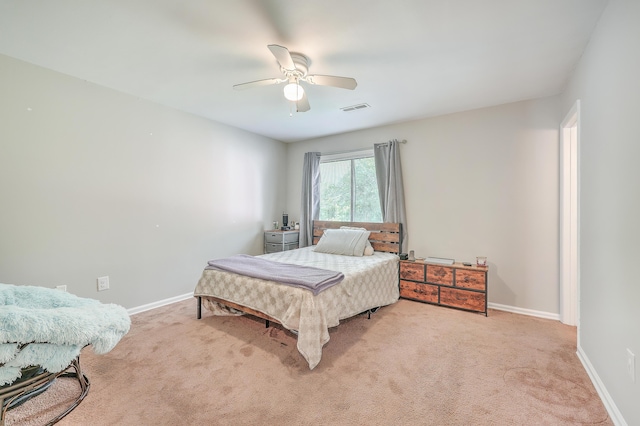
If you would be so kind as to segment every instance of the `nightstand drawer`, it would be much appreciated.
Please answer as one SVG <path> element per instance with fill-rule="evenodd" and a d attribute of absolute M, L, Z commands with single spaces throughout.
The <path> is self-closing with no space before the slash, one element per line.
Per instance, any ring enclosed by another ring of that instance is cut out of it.
<path fill-rule="evenodd" d="M 270 243 L 266 243 L 265 246 L 265 252 L 267 253 L 271 253 L 290 250 L 296 249 L 298 248 L 298 244 L 299 243 L 295 242 L 293 243 L 281 244 Z"/>
<path fill-rule="evenodd" d="M 299 239 L 299 232 L 265 232 L 265 239 L 266 243 L 297 243 Z"/>

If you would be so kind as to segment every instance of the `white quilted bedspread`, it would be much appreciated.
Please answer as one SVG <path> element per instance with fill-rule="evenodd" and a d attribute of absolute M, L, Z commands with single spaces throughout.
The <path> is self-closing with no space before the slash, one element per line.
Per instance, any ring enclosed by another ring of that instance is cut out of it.
<path fill-rule="evenodd" d="M 338 325 L 340 320 L 356 315 L 369 309 L 394 303 L 399 299 L 398 276 L 398 256 L 389 253 L 375 252 L 373 256 L 356 257 L 319 253 L 314 252 L 312 246 L 299 249 L 269 254 L 261 256 L 267 259 L 280 262 L 311 266 L 342 272 L 346 277 L 341 283 L 326 290 L 315 296 L 308 290 L 283 285 L 276 282 L 242 276 L 227 272 L 215 270 L 204 270 L 202 275 L 194 291 L 194 296 L 211 296 L 230 301 L 264 313 L 276 319 L 285 327 L 298 333 L 297 347 L 312 369 L 319 363 L 322 355 L 322 348 L 329 340 L 329 328 Z M 230 314 L 209 304 L 204 304 L 215 314 Z"/>

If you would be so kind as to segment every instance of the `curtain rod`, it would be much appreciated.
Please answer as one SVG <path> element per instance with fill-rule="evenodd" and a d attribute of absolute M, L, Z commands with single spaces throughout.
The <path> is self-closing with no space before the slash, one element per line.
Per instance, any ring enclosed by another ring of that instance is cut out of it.
<path fill-rule="evenodd" d="M 327 156 L 329 155 L 346 154 L 354 152 L 365 151 L 374 148 L 360 148 L 358 149 L 348 150 L 342 151 L 338 151 L 322 153 L 320 154 L 323 155 Z M 400 143 L 404 144 L 408 143 L 406 139 L 399 141 Z"/>

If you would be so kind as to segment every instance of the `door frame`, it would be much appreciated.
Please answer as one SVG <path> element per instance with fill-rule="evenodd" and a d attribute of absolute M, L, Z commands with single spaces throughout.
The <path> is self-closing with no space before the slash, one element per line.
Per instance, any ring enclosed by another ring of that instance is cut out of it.
<path fill-rule="evenodd" d="M 560 126 L 560 318 L 563 323 L 579 327 L 580 317 L 579 307 L 580 295 L 580 243 L 579 221 L 580 165 L 579 159 L 580 145 L 580 100 L 577 100 L 565 117 Z"/>

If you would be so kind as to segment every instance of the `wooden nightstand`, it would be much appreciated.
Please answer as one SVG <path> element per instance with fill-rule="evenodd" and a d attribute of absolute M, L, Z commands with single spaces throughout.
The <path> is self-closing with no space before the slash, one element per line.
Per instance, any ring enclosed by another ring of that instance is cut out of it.
<path fill-rule="evenodd" d="M 295 249 L 297 249 L 299 244 L 299 230 L 291 230 L 287 231 L 277 230 L 272 230 L 264 232 L 264 253 L 271 253 Z"/>
<path fill-rule="evenodd" d="M 488 267 L 464 266 L 460 263 L 449 265 L 436 264 L 417 261 L 408 261 L 402 260 L 400 264 L 400 296 L 404 298 L 449 307 L 487 314 Z"/>

